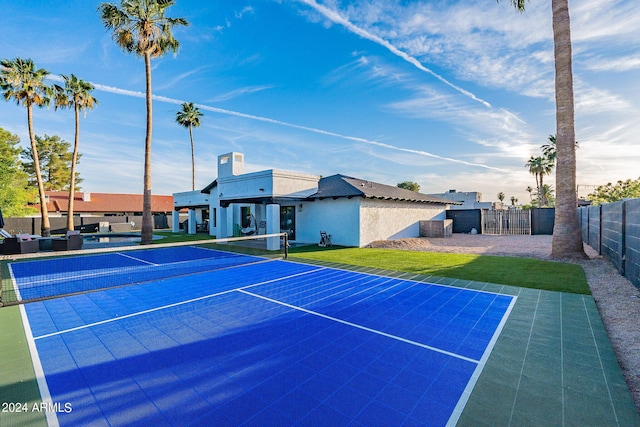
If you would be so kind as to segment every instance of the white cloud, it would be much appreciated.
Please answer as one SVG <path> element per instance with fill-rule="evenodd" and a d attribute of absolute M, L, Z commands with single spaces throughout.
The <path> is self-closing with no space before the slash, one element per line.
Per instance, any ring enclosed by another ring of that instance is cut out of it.
<path fill-rule="evenodd" d="M 585 67 L 590 70 L 602 72 L 608 71 L 621 72 L 636 70 L 640 69 L 640 54 L 633 55 L 616 57 L 597 57 L 585 61 Z"/>
<path fill-rule="evenodd" d="M 251 14 L 255 11 L 254 10 L 251 6 L 246 6 L 239 11 L 235 12 L 235 16 L 237 19 L 241 19 L 243 18 L 245 14 Z"/>
<path fill-rule="evenodd" d="M 345 135 L 330 131 L 286 122 L 265 117 L 238 112 L 210 106 L 201 104 L 195 104 L 199 109 L 213 112 L 276 125 L 287 127 L 330 137 L 368 145 L 386 149 L 398 151 L 436 159 L 446 162 L 458 163 L 469 166 L 495 170 L 501 169 L 489 165 L 471 162 L 464 160 L 440 155 L 426 151 L 407 148 L 355 136 Z M 143 92 L 127 90 L 98 84 L 94 84 L 97 90 L 138 98 L 144 98 L 145 94 Z M 158 95 L 153 95 L 153 100 L 179 105 L 186 101 L 184 101 Z"/>
<path fill-rule="evenodd" d="M 369 40 L 387 49 L 392 53 L 410 63 L 420 70 L 427 73 L 464 95 L 490 108 L 491 106 L 488 102 L 478 97 L 471 92 L 453 83 L 426 67 L 418 60 L 414 57 L 402 51 L 392 44 L 380 37 L 366 30 L 355 25 L 346 19 L 336 11 L 318 4 L 315 0 L 297 0 L 313 8 L 327 19 L 335 23 L 342 25 L 350 31 L 359 36 Z"/>
<path fill-rule="evenodd" d="M 233 90 L 213 97 L 208 100 L 208 102 L 220 102 L 225 101 L 248 94 L 250 94 L 270 89 L 274 87 L 273 85 L 262 85 L 260 86 L 249 86 Z"/>
<path fill-rule="evenodd" d="M 159 85 L 153 88 L 159 91 L 174 87 L 175 86 L 182 81 L 188 78 L 201 72 L 210 66 L 203 66 L 195 69 L 191 70 L 181 73 L 162 85 Z"/>

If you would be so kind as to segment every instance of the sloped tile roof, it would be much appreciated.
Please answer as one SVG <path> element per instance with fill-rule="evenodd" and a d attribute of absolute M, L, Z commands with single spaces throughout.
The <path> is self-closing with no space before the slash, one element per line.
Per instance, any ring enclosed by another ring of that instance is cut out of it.
<path fill-rule="evenodd" d="M 143 202 L 143 196 L 139 194 L 89 193 L 89 201 L 83 201 L 84 192 L 76 192 L 74 195 L 74 213 L 101 213 L 142 212 Z M 54 191 L 47 191 L 46 195 L 50 198 L 47 207 L 50 212 L 68 212 L 68 192 Z M 156 195 L 152 195 L 152 212 L 173 212 L 173 196 Z"/>
<path fill-rule="evenodd" d="M 460 203 L 442 198 L 383 184 L 378 183 L 337 174 L 327 177 L 321 178 L 318 184 L 318 191 L 308 198 L 314 199 L 337 198 L 345 197 L 349 198 L 356 197 L 375 199 L 412 202 L 417 203 L 444 204 L 460 204 Z"/>

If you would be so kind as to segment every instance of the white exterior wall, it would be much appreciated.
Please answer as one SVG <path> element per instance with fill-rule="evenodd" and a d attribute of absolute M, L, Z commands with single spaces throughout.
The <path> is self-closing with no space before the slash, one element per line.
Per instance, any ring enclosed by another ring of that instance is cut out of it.
<path fill-rule="evenodd" d="M 413 237 L 419 237 L 419 220 L 446 219 L 446 206 L 393 201 L 362 199 L 360 213 L 360 238 L 357 246 L 365 246 L 376 240 L 390 240 Z"/>
<path fill-rule="evenodd" d="M 212 195 L 203 193 L 199 190 L 185 192 L 173 193 L 174 207 L 181 207 L 179 208 L 189 207 L 189 212 L 188 216 L 189 222 L 189 229 L 186 231 L 190 234 L 196 234 L 196 224 L 199 224 L 203 222 L 202 208 L 208 205 L 210 206 L 214 204 Z M 172 231 L 175 232 L 179 232 L 179 217 L 177 217 L 177 211 L 173 210 Z M 209 212 L 213 212 L 211 208 Z"/>
<path fill-rule="evenodd" d="M 208 205 L 210 196 L 211 195 L 203 193 L 199 190 L 186 192 L 174 193 L 173 192 L 174 206 L 184 207 Z"/>
<path fill-rule="evenodd" d="M 246 174 L 219 178 L 217 190 L 220 200 L 231 200 L 241 198 L 284 197 L 305 197 L 316 192 L 318 187 L 320 176 L 273 170 L 268 170 Z"/>
<path fill-rule="evenodd" d="M 273 184 L 273 188 L 272 189 L 274 197 L 306 197 L 317 192 L 318 188 L 318 183 L 321 177 L 316 175 L 289 172 L 276 170 L 272 170 Z"/>
<path fill-rule="evenodd" d="M 296 204 L 296 242 L 311 243 L 318 243 L 320 239 L 320 231 L 325 231 L 331 235 L 332 244 L 347 246 L 359 246 L 360 224 L 359 220 L 360 202 L 361 198 L 356 197 L 351 199 L 344 198 L 319 200 L 302 203 L 302 210 L 300 204 Z"/>

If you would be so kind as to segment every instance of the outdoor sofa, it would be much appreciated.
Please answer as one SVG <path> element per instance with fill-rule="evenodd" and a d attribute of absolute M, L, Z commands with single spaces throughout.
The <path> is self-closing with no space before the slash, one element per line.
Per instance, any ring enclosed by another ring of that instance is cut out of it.
<path fill-rule="evenodd" d="M 81 236 L 78 231 L 68 231 L 64 237 L 56 238 L 51 239 L 51 246 L 54 251 L 81 250 L 83 245 L 83 240 Z"/>
<path fill-rule="evenodd" d="M 4 239 L 3 250 L 4 254 L 18 254 L 35 253 L 39 251 L 39 241 L 38 239 L 26 234 L 17 234 L 16 236 L 7 238 Z"/>

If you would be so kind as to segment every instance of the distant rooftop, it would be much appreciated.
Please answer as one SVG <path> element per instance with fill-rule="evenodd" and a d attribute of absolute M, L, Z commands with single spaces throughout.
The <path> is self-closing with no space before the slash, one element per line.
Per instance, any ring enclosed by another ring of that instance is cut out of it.
<path fill-rule="evenodd" d="M 311 199 L 320 199 L 345 197 L 349 198 L 356 197 L 360 197 L 372 199 L 376 199 L 400 201 L 405 201 L 417 203 L 448 204 L 460 204 L 458 202 L 397 187 L 337 174 L 329 177 L 321 178 L 318 185 L 318 192 L 308 197 Z"/>
<path fill-rule="evenodd" d="M 83 213 L 106 212 L 110 213 L 129 212 L 142 212 L 143 198 L 142 194 L 125 194 L 103 193 L 77 192 L 74 195 L 74 213 Z M 46 191 L 46 196 L 48 197 L 47 208 L 50 212 L 68 212 L 68 192 L 64 191 Z M 174 208 L 173 205 L 173 196 L 156 195 L 152 195 L 152 212 L 172 212 Z"/>

